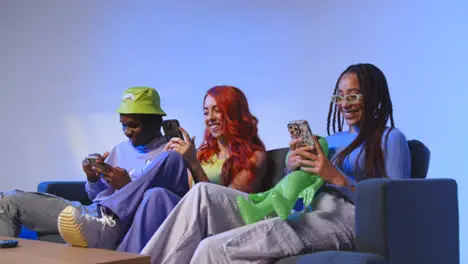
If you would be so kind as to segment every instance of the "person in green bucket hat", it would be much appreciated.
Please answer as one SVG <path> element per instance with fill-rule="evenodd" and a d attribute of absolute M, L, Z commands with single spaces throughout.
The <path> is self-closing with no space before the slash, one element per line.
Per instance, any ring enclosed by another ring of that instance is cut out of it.
<path fill-rule="evenodd" d="M 18 191 L 0 193 L 0 236 L 18 237 L 21 225 L 40 232 L 50 234 L 60 234 L 65 241 L 74 246 L 110 249 L 115 250 L 120 242 L 137 243 L 138 237 L 124 237 L 131 225 L 135 215 L 140 215 L 143 207 L 155 208 L 154 212 L 144 212 L 148 215 L 155 215 L 160 208 L 171 207 L 166 210 L 171 210 L 184 194 L 189 190 L 187 171 L 183 156 L 174 151 L 165 151 L 164 147 L 169 140 L 161 134 L 162 119 L 166 114 L 161 107 L 159 94 L 155 89 L 148 87 L 131 87 L 124 92 L 118 110 L 124 133 L 129 139 L 117 144 L 109 153 L 89 155 L 82 163 L 87 179 L 85 187 L 92 204 L 84 205 L 76 201 L 70 201 L 44 193 L 34 193 Z M 165 197 L 173 197 L 174 201 L 165 202 L 158 198 L 160 192 Z"/>
<path fill-rule="evenodd" d="M 122 97 L 122 101 L 117 110 L 120 115 L 120 120 L 122 124 L 125 135 L 127 136 L 135 147 L 143 146 L 154 138 L 158 138 L 162 137 L 161 132 L 162 117 L 167 115 L 160 106 L 160 97 L 158 93 L 155 89 L 147 87 L 132 87 L 125 91 Z"/>

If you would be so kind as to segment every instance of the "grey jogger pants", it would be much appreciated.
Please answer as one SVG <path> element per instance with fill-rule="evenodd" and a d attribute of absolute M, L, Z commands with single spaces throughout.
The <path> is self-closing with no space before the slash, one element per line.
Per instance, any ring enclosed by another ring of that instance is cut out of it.
<path fill-rule="evenodd" d="M 237 208 L 236 197 L 241 195 L 246 196 L 247 194 L 225 187 L 209 183 L 198 183 L 186 194 L 150 240 L 141 253 L 145 255 L 150 255 L 152 264 L 192 263 L 203 264 L 234 263 L 268 263 L 276 259 L 301 253 L 326 250 L 350 250 L 354 248 L 354 206 L 338 195 L 324 192 L 318 194 L 313 204 L 314 211 L 306 214 L 299 220 L 294 222 L 284 221 L 277 217 L 265 220 L 249 225 L 244 224 Z"/>
<path fill-rule="evenodd" d="M 17 237 L 19 235 L 22 225 L 32 230 L 43 233 L 50 234 L 58 234 L 57 218 L 61 211 L 68 205 L 72 205 L 86 211 L 93 207 L 86 208 L 78 202 L 69 201 L 59 197 L 50 194 L 33 192 L 26 192 L 18 190 L 7 192 L 0 192 L 0 235 L 3 236 Z"/>

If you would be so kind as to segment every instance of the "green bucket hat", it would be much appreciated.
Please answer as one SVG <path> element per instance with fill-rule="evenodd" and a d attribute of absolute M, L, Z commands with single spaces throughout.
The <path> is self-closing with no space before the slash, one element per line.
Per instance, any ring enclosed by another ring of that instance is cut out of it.
<path fill-rule="evenodd" d="M 155 114 L 159 115 L 166 116 L 166 114 L 162 109 L 160 105 L 160 97 L 158 93 L 154 88 L 146 87 L 133 87 L 126 90 L 123 95 L 121 104 L 117 110 L 118 113 L 125 114 Z"/>

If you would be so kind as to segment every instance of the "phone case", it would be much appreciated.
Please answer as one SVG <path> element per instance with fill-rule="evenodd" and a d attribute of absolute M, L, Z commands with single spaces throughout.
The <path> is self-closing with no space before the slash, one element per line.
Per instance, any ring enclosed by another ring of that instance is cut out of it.
<path fill-rule="evenodd" d="M 174 119 L 170 120 L 165 120 L 162 124 L 165 136 L 169 137 L 170 138 L 174 137 L 178 137 L 183 139 L 183 136 L 180 130 L 179 129 L 180 126 L 178 120 Z"/>
<path fill-rule="evenodd" d="M 314 142 L 312 137 L 313 135 L 309 125 L 307 121 L 305 120 L 296 120 L 288 123 L 288 130 L 292 138 L 293 139 L 302 138 L 302 143 L 301 143 L 296 147 L 310 146 L 314 146 Z"/>
<path fill-rule="evenodd" d="M 19 242 L 18 240 L 0 240 L 0 248 L 10 248 L 17 247 L 17 246 Z"/>
<path fill-rule="evenodd" d="M 92 153 L 94 154 L 89 154 L 86 158 L 86 162 L 92 166 L 94 166 L 96 164 L 96 160 L 100 158 L 101 157 L 100 154 L 96 153 Z"/>
<path fill-rule="evenodd" d="M 92 166 L 94 166 L 96 163 L 97 158 L 93 157 L 87 157 L 86 160 L 87 158 L 87 163 L 91 165 Z"/>
<path fill-rule="evenodd" d="M 97 168 L 101 169 L 106 172 L 109 172 L 110 170 L 110 166 L 112 166 L 106 163 L 95 163 L 93 166 Z"/>

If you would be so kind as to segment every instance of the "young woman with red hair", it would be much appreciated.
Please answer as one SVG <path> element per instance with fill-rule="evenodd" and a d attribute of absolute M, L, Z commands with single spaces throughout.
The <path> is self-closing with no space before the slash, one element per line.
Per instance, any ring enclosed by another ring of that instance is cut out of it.
<path fill-rule="evenodd" d="M 203 142 L 197 153 L 194 144 L 194 138 L 190 138 L 187 132 L 181 128 L 185 139 L 171 138 L 164 150 L 178 152 L 187 161 L 189 173 L 188 182 L 190 186 L 197 182 L 207 182 L 233 188 L 243 192 L 257 192 L 257 186 L 261 183 L 264 173 L 265 147 L 258 135 L 257 125 L 258 121 L 250 112 L 247 100 L 243 92 L 238 88 L 231 86 L 216 86 L 208 90 L 204 98 L 203 106 L 206 128 Z M 180 200 L 179 196 L 163 188 L 155 188 L 147 192 L 140 206 L 140 210 L 134 217 L 132 224 L 117 250 L 126 252 L 139 253 Z M 154 208 L 158 208 L 158 214 L 154 215 Z"/>
<path fill-rule="evenodd" d="M 197 182 L 211 182 L 246 192 L 256 191 L 258 185 L 264 173 L 263 164 L 265 157 L 265 147 L 258 135 L 257 118 L 250 112 L 247 100 L 243 92 L 238 88 L 231 86 L 215 86 L 207 91 L 204 99 L 203 110 L 206 126 L 203 143 L 196 152 L 194 141 L 182 127 L 181 129 L 184 139 L 172 138 L 167 146 L 167 149 L 174 150 L 183 155 L 189 165 L 189 182 L 190 186 Z"/>

